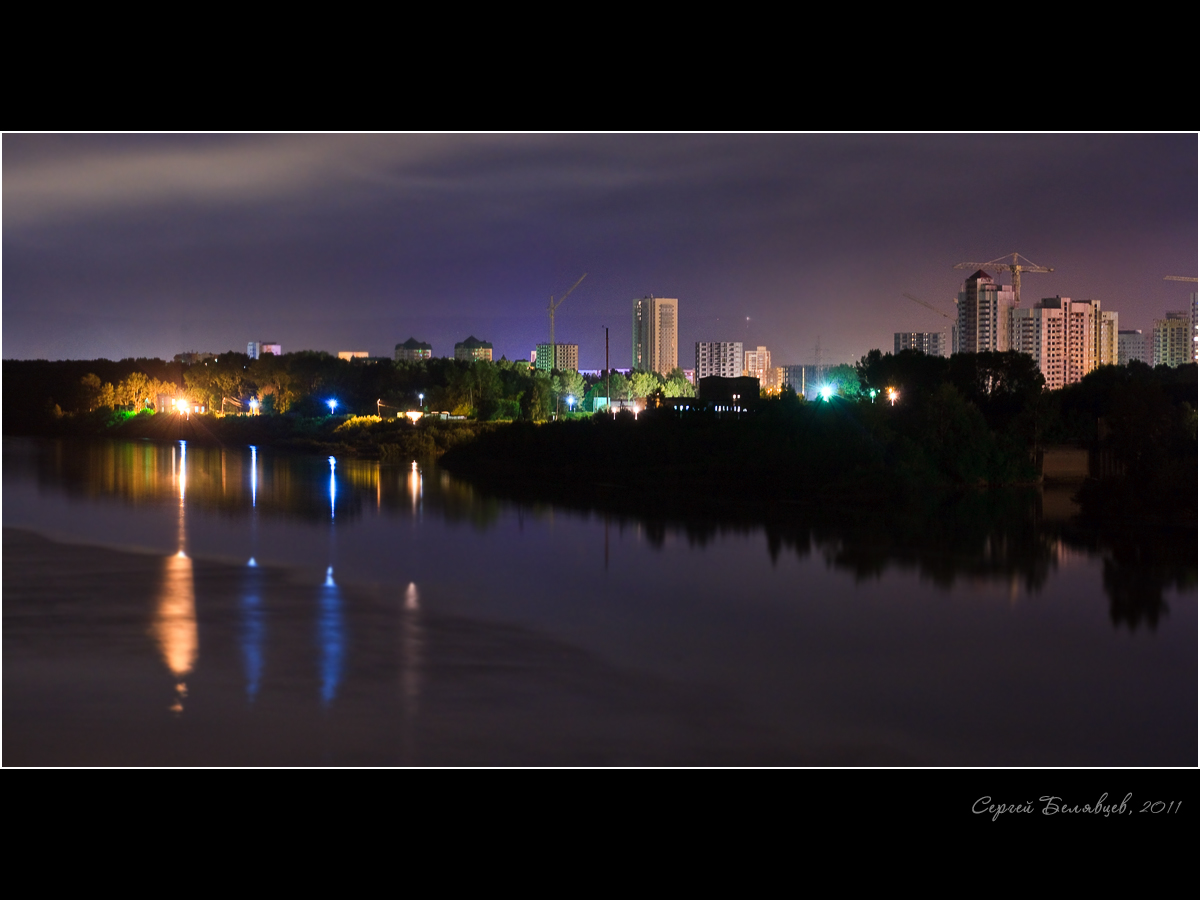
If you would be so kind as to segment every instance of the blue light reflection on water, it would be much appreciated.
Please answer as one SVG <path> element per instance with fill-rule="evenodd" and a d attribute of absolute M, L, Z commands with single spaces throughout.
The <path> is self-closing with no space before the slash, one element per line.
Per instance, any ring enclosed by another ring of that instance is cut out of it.
<path fill-rule="evenodd" d="M 244 573 L 244 583 L 241 601 L 241 631 L 240 640 L 245 672 L 247 700 L 252 703 L 257 698 L 264 668 L 264 648 L 266 641 L 266 628 L 265 615 L 262 605 L 262 574 L 252 558 Z"/>
<path fill-rule="evenodd" d="M 322 703 L 327 706 L 334 701 L 341 678 L 345 645 L 345 626 L 342 607 L 342 597 L 333 576 L 333 569 L 329 566 L 320 596 L 320 610 L 318 622 L 318 643 L 320 650 L 321 694 Z"/>

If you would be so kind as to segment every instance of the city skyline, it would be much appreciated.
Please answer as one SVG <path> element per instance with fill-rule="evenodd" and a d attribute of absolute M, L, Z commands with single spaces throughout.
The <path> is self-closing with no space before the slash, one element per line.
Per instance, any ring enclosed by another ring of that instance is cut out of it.
<path fill-rule="evenodd" d="M 1121 328 L 1149 332 L 1166 311 L 1186 308 L 1189 287 L 1161 277 L 1196 274 L 1196 135 L 367 135 L 292 136 L 10 135 L 4 136 L 4 358 L 115 358 L 238 349 L 263 334 L 290 349 L 361 350 L 391 358 L 396 344 L 415 334 L 440 356 L 472 333 L 494 344 L 495 358 L 522 359 L 549 337 L 544 305 L 586 270 L 590 276 L 557 312 L 556 342 L 578 344 L 580 368 L 602 368 L 605 324 L 611 328 L 613 361 L 629 359 L 627 318 L 631 298 L 679 297 L 678 346 L 718 340 L 769 346 L 776 364 L 810 364 L 819 338 L 826 361 L 853 361 L 871 348 L 890 349 L 895 332 L 940 331 L 945 320 L 904 298 L 907 292 L 948 311 L 967 274 L 954 265 L 1016 251 L 1055 272 L 1028 276 L 1022 286 L 1022 307 L 1059 295 L 1094 300 L 1119 313 Z"/>

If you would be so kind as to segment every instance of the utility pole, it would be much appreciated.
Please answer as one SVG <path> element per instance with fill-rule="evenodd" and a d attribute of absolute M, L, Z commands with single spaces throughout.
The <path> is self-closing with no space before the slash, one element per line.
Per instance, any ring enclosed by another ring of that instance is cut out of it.
<path fill-rule="evenodd" d="M 606 385 L 606 396 L 610 414 L 612 416 L 611 379 L 611 371 L 609 367 L 609 328 L 605 325 L 605 344 L 606 350 L 605 361 Z M 606 542 L 607 540 L 607 531 L 606 533 Z"/>

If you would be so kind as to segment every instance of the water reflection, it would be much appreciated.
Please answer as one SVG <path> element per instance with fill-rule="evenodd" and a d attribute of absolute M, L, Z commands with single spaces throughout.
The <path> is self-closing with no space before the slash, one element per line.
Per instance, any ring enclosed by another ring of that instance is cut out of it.
<path fill-rule="evenodd" d="M 318 643 L 320 659 L 321 687 L 321 700 L 326 707 L 334 700 L 342 676 L 343 660 L 345 649 L 345 629 L 341 595 L 333 576 L 333 568 L 329 567 L 321 590 L 318 623 Z"/>
<path fill-rule="evenodd" d="M 183 701 L 187 695 L 186 679 L 195 666 L 198 654 L 198 632 L 196 614 L 194 578 L 192 560 L 186 555 L 186 499 L 187 471 L 186 442 L 180 440 L 178 465 L 175 464 L 174 447 L 172 447 L 172 474 L 178 485 L 179 499 L 177 552 L 165 559 L 162 586 L 152 628 L 164 662 L 176 681 L 176 695 L 170 709 L 177 714 L 183 711 Z"/>
<path fill-rule="evenodd" d="M 165 560 L 163 584 L 152 627 L 164 662 L 176 680 L 176 699 L 171 708 L 176 713 L 183 711 L 182 701 L 187 695 L 186 677 L 191 673 L 198 655 L 198 641 L 192 561 L 181 551 Z"/>
<path fill-rule="evenodd" d="M 325 457 L 291 457 L 260 448 L 213 450 L 188 445 L 5 444 L 5 525 L 56 523 L 84 539 L 41 550 L 32 543 L 5 563 L 6 699 L 45 696 L 50 645 L 86 676 L 76 702 L 86 708 L 106 676 L 123 698 L 122 732 L 149 735 L 167 715 L 159 691 L 174 683 L 172 733 L 200 748 L 223 746 L 233 762 L 288 764 L 293 746 L 306 747 L 305 762 L 681 762 L 757 759 L 738 754 L 787 732 L 775 762 L 795 762 L 794 747 L 857 741 L 855 755 L 813 755 L 836 764 L 916 760 L 926 764 L 1175 763 L 1179 746 L 1194 754 L 1194 673 L 1193 596 L 1166 592 L 1195 583 L 1195 537 L 1086 526 L 1069 515 L 1069 496 L 1046 504 L 1036 491 L 916 498 L 900 507 L 865 510 L 688 506 L 581 489 L 568 498 L 465 483 L 433 467 Z M 676 754 L 638 756 L 692 726 L 710 728 Z M 141 655 L 146 689 L 129 690 L 129 644 Z M 565 755 L 503 757 L 503 748 L 555 748 Z M 692 748 L 720 745 L 732 756 L 694 757 Z M 44 585 L 58 560 L 69 560 L 51 592 Z M 37 651 L 21 669 L 19 636 Z M 138 555 L 96 549 L 96 544 L 138 547 Z M 1008 735 L 1005 751 L 989 757 L 996 734 Z M 1112 733 L 1121 735 L 1122 755 L 1107 755 Z M 199 657 L 199 618 L 205 621 L 205 655 Z"/>
<path fill-rule="evenodd" d="M 1154 627 L 1167 612 L 1163 592 L 1195 585 L 1195 534 L 1163 534 L 1142 529 L 1083 528 L 1073 518 L 1070 491 L 1017 490 L 919 496 L 869 509 L 811 508 L 783 503 L 770 507 L 714 507 L 702 498 L 641 496 L 584 481 L 568 487 L 469 484 L 441 470 L 432 479 L 418 462 L 397 465 L 368 460 L 292 456 L 251 447 L 244 451 L 123 442 L 73 444 L 67 453 L 61 444 L 39 444 L 30 464 L 42 488 L 87 497 L 115 497 L 136 506 L 163 501 L 170 494 L 193 509 L 250 518 L 251 558 L 255 558 L 259 519 L 355 524 L 371 509 L 372 516 L 408 518 L 417 523 L 430 514 L 449 524 L 466 523 L 483 532 L 501 526 L 506 509 L 515 511 L 518 532 L 527 519 L 550 522 L 557 511 L 604 519 L 603 543 L 596 550 L 607 561 L 612 552 L 608 534 L 611 525 L 621 534 L 630 525 L 654 548 L 662 548 L 671 534 L 700 549 L 733 535 L 763 535 L 767 559 L 776 566 L 784 554 L 803 560 L 813 555 L 860 582 L 882 579 L 888 572 L 912 571 L 938 588 L 949 590 L 964 584 L 1002 584 L 1012 597 L 1038 592 L 1073 553 L 1103 558 L 1111 621 L 1121 627 Z M 331 532 L 328 566 L 335 566 L 336 540 Z"/>
<path fill-rule="evenodd" d="M 262 606 L 262 574 L 252 558 L 245 572 L 245 580 L 241 601 L 241 648 L 245 671 L 247 700 L 252 703 L 258 696 L 264 665 L 264 648 L 266 637 L 265 615 Z"/>

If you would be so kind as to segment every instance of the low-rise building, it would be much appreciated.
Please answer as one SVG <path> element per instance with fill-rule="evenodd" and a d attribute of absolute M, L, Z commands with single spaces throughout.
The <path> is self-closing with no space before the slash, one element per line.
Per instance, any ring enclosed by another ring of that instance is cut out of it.
<path fill-rule="evenodd" d="M 750 376 L 727 377 L 717 376 L 708 376 L 700 379 L 697 389 L 697 400 L 701 402 L 744 409 L 755 405 L 759 398 L 760 384 L 758 379 Z"/>
<path fill-rule="evenodd" d="M 252 359 L 258 359 L 262 355 L 268 353 L 278 356 L 282 356 L 281 346 L 278 342 L 260 341 L 248 341 L 247 355 Z"/>
<path fill-rule="evenodd" d="M 465 340 L 454 345 L 454 359 L 459 360 L 469 361 L 480 360 L 492 361 L 493 345 L 489 342 L 479 340 L 472 335 Z"/>
<path fill-rule="evenodd" d="M 408 340 L 395 346 L 394 358 L 396 362 L 407 361 L 417 361 L 432 358 L 432 347 L 429 343 L 418 341 L 411 336 Z"/>
<path fill-rule="evenodd" d="M 174 362 L 191 365 L 204 362 L 210 359 L 218 359 L 218 354 L 211 352 L 200 352 L 193 351 L 177 354 L 173 358 Z"/>

